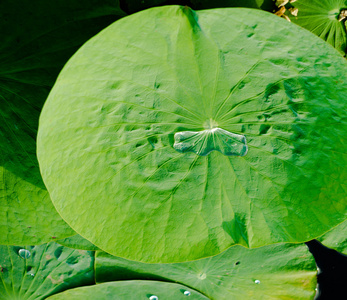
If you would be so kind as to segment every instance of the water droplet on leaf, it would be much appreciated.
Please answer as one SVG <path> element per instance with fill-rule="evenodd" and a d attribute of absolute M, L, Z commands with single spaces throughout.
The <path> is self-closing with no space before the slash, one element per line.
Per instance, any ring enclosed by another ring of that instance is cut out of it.
<path fill-rule="evenodd" d="M 155 295 L 153 295 L 149 297 L 149 300 L 158 300 L 158 297 Z"/>
<path fill-rule="evenodd" d="M 214 128 L 208 129 L 201 131 L 188 131 L 176 132 L 174 136 L 175 141 L 173 146 L 175 150 L 182 153 L 189 152 L 193 152 L 200 156 L 205 156 L 214 150 L 218 151 L 227 156 L 246 156 L 248 149 L 245 136 L 237 134 L 232 133 L 220 128 L 216 127 Z"/>
<path fill-rule="evenodd" d="M 29 251 L 25 249 L 21 249 L 18 251 L 18 255 L 22 258 L 25 259 L 29 258 L 31 254 L 30 251 Z"/>
<path fill-rule="evenodd" d="M 260 280 L 256 280 L 254 281 L 256 284 L 260 284 Z"/>
<path fill-rule="evenodd" d="M 188 291 L 184 291 L 184 295 L 189 296 L 192 294 Z"/>

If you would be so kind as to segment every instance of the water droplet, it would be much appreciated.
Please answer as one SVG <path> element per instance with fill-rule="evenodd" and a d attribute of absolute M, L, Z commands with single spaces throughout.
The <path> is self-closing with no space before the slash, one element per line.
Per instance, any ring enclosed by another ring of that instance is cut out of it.
<path fill-rule="evenodd" d="M 189 296 L 191 295 L 190 291 L 184 291 L 184 295 Z"/>
<path fill-rule="evenodd" d="M 260 280 L 256 280 L 254 281 L 256 284 L 260 284 Z"/>
<path fill-rule="evenodd" d="M 30 276 L 34 277 L 36 275 L 34 274 L 30 274 Z"/>
<path fill-rule="evenodd" d="M 149 300 L 158 300 L 158 297 L 155 295 L 153 295 L 149 297 Z"/>
<path fill-rule="evenodd" d="M 18 255 L 22 258 L 25 259 L 29 258 L 31 254 L 30 251 L 29 251 L 25 249 L 21 249 L 18 251 Z"/>
<path fill-rule="evenodd" d="M 188 131 L 176 132 L 174 136 L 174 141 L 175 141 L 173 146 L 176 151 L 183 153 L 189 152 L 193 152 L 200 156 L 205 156 L 214 150 L 218 151 L 227 156 L 244 156 L 247 154 L 248 148 L 246 141 L 246 137 L 243 135 L 235 134 L 220 128 L 216 127 L 200 131 Z"/>

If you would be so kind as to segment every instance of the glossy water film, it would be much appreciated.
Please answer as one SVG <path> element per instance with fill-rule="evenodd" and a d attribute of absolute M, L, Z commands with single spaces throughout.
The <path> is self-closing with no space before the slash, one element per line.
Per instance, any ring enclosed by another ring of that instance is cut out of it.
<path fill-rule="evenodd" d="M 201 131 L 184 131 L 175 133 L 174 138 L 175 141 L 173 146 L 177 151 L 182 153 L 189 152 L 193 152 L 201 156 L 205 156 L 214 150 L 218 151 L 227 156 L 246 156 L 248 149 L 247 144 L 245 136 L 233 133 L 217 127 L 216 128 L 208 129 Z"/>
<path fill-rule="evenodd" d="M 25 259 L 29 258 L 31 254 L 29 250 L 24 249 L 20 249 L 18 252 L 18 254 L 21 258 Z"/>

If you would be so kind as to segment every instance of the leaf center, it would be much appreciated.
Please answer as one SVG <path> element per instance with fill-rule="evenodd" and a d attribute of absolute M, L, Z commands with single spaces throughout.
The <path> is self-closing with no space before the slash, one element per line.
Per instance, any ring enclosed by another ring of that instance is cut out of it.
<path fill-rule="evenodd" d="M 189 152 L 193 152 L 200 156 L 205 156 L 214 150 L 218 151 L 227 156 L 246 156 L 248 149 L 245 136 L 237 134 L 232 133 L 223 129 L 214 126 L 215 123 L 208 122 L 209 128 L 201 131 L 187 131 L 179 132 L 175 133 L 174 138 L 175 141 L 173 147 L 179 152 L 184 153 Z"/>

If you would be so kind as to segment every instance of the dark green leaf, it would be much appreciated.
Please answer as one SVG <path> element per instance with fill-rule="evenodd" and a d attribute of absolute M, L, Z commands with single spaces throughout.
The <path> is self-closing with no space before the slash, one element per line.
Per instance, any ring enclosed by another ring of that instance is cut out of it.
<path fill-rule="evenodd" d="M 36 137 L 39 115 L 44 102 L 60 70 L 73 53 L 87 40 L 109 24 L 125 14 L 119 10 L 118 2 L 113 0 L 64 1 L 28 0 L 15 1 L 5 0 L 0 3 L 0 125 L 0 244 L 40 244 L 56 238 L 62 238 L 76 234 L 60 217 L 52 204 L 47 191 L 42 181 L 36 157 Z"/>
<path fill-rule="evenodd" d="M 165 4 L 166 1 L 167 3 L 167 0 L 122 0 L 120 1 L 121 5 L 121 8 L 126 12 L 130 14 L 136 12 L 152 7 Z"/>
<path fill-rule="evenodd" d="M 242 7 L 255 8 L 264 10 L 272 12 L 275 8 L 275 5 L 273 0 L 191 0 L 192 6 L 195 9 L 205 9 L 223 7 Z M 252 18 L 252 13 L 250 10 L 249 14 L 249 18 Z"/>
<path fill-rule="evenodd" d="M 22 247 L 6 246 L 0 246 L 0 299 L 5 300 L 21 299 L 22 300 L 36 300 L 45 299 L 50 295 L 75 287 L 92 284 L 94 283 L 94 253 L 80 250 L 75 250 L 53 243 L 36 246 L 26 246 Z"/>

